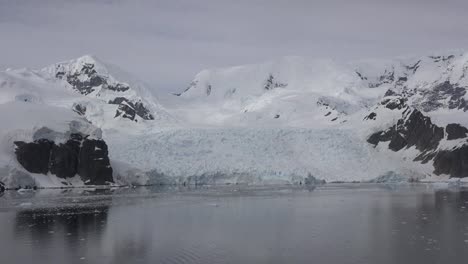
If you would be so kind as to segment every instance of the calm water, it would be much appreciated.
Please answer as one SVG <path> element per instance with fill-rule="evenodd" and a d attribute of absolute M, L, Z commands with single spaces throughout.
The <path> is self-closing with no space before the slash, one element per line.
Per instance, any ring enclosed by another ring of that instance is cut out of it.
<path fill-rule="evenodd" d="M 1 263 L 239 263 L 464 263 L 468 258 L 468 189 L 439 189 L 423 185 L 393 187 L 362 185 L 328 185 L 314 189 L 287 187 L 270 187 L 258 188 L 234 186 L 230 187 L 190 189 L 176 188 L 141 188 L 99 192 L 89 190 L 57 191 L 46 190 L 27 193 L 7 192 L 0 199 L 0 251 Z"/>

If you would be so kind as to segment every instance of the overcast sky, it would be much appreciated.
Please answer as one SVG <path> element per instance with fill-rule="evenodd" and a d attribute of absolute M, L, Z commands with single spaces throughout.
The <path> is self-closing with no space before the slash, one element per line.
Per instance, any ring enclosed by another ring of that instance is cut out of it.
<path fill-rule="evenodd" d="M 0 0 L 0 69 L 23 67 L 37 68 L 53 63 L 91 53 L 105 61 L 116 64 L 162 90 L 183 90 L 196 73 L 202 69 L 258 62 L 287 55 L 295 55 L 313 58 L 332 58 L 346 61 L 361 58 L 382 58 L 410 54 L 420 55 L 435 51 L 454 49 L 466 49 L 468 45 L 468 1 L 463 0 L 210 0 L 49 0 Z"/>

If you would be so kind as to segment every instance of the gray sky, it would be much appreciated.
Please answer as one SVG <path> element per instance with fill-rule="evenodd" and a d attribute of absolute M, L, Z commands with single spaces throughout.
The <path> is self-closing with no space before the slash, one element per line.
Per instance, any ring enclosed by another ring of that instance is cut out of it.
<path fill-rule="evenodd" d="M 92 53 L 105 61 L 118 65 L 151 84 L 158 89 L 171 91 L 184 89 L 196 73 L 202 69 L 258 62 L 287 55 L 295 55 L 316 58 L 332 58 L 340 60 L 351 60 L 361 58 L 381 58 L 409 54 L 420 55 L 438 50 L 463 49 L 468 48 L 468 15 L 468 1 L 463 0 L 231 0 L 102 0 L 0 0 L 0 69 L 24 67 L 38 68 L 53 63 Z"/>

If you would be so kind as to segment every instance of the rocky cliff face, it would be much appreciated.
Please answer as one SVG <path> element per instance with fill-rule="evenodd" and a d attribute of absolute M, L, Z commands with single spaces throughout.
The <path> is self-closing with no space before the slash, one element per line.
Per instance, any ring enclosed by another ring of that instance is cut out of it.
<path fill-rule="evenodd" d="M 58 80 L 63 80 L 70 85 L 73 90 L 85 96 L 105 100 L 111 98 L 103 103 L 118 105 L 114 118 L 121 117 L 133 121 L 138 122 L 138 118 L 145 120 L 155 120 L 152 112 L 148 106 L 129 84 L 118 80 L 109 74 L 104 66 L 100 66 L 98 60 L 90 56 L 84 56 L 75 61 L 60 63 L 57 64 L 50 70 Z M 81 115 L 85 115 L 86 107 L 79 104 L 75 104 L 73 110 Z"/>
<path fill-rule="evenodd" d="M 79 134 L 71 134 L 70 139 L 64 143 L 56 144 L 55 142 L 45 139 L 40 139 L 29 143 L 20 141 L 13 142 L 16 146 L 15 152 L 18 161 L 28 172 L 35 173 L 46 174 L 50 173 L 60 178 L 65 179 L 73 177 L 78 174 L 85 184 L 92 185 L 102 185 L 114 182 L 112 175 L 113 170 L 110 165 L 107 146 L 103 140 L 89 139 Z"/>
<path fill-rule="evenodd" d="M 444 128 L 433 124 L 430 117 L 426 116 L 418 110 L 403 104 L 403 100 L 391 100 L 387 98 L 382 101 L 383 105 L 390 109 L 398 109 L 393 106 L 393 102 L 400 101 L 401 108 L 406 108 L 403 113 L 402 117 L 392 126 L 386 130 L 377 132 L 369 136 L 367 140 L 369 144 L 377 145 L 382 142 L 389 142 L 388 148 L 394 152 L 414 147 L 421 153 L 413 161 L 425 163 L 432 162 L 434 167 L 434 174 L 438 175 L 445 174 L 457 178 L 468 177 L 468 129 L 456 123 L 449 124 Z M 443 140 L 448 141 L 461 140 L 461 143 L 454 147 L 447 149 L 440 146 Z M 392 104 L 391 108 L 388 104 Z M 466 139 L 464 143 L 462 139 Z"/>
<path fill-rule="evenodd" d="M 390 141 L 389 148 L 394 151 L 398 151 L 404 148 L 408 148 L 415 146 L 418 151 L 425 152 L 436 149 L 440 141 L 444 136 L 444 129 L 432 124 L 430 118 L 425 116 L 419 111 L 415 109 L 411 110 L 409 107 L 404 113 L 403 118 L 399 119 L 396 124 L 389 129 L 372 134 L 368 139 L 369 143 L 376 145 L 380 142 L 385 141 Z"/>
<path fill-rule="evenodd" d="M 434 172 L 436 175 L 447 174 L 453 177 L 460 178 L 468 176 L 468 141 L 466 144 L 460 147 L 450 150 L 446 150 L 440 151 L 435 155 L 434 160 L 434 166 L 435 170 Z"/>

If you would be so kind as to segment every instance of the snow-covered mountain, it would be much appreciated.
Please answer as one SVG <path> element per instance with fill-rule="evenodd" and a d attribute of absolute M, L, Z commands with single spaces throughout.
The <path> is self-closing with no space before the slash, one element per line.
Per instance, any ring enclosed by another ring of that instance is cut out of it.
<path fill-rule="evenodd" d="M 202 71 L 178 97 L 192 105 L 189 112 L 184 113 L 182 108 L 180 115 L 195 123 L 217 124 L 224 126 L 263 127 L 290 127 L 314 129 L 329 129 L 346 131 L 375 145 L 391 144 L 389 148 L 397 153 L 386 153 L 385 148 L 377 151 L 393 156 L 401 156 L 400 160 L 416 160 L 419 167 L 417 171 L 427 176 L 445 174 L 455 177 L 468 177 L 468 155 L 465 129 L 468 125 L 468 54 L 464 53 L 435 55 L 416 58 L 405 58 L 388 61 L 364 61 L 342 64 L 331 61 L 307 61 L 301 58 L 289 57 L 261 64 Z M 378 140 L 368 138 L 377 133 L 386 134 Z M 394 141 L 399 141 L 400 148 L 391 148 Z M 392 133 L 382 133 L 393 129 Z M 455 132 L 457 137 L 451 136 Z M 430 133 L 425 132 L 432 129 Z"/>
<path fill-rule="evenodd" d="M 176 123 L 175 119 L 162 108 L 144 83 L 137 81 L 128 74 L 115 67 L 103 63 L 91 56 L 84 56 L 77 59 L 52 65 L 39 70 L 22 69 L 0 72 L 0 104 L 2 108 L 1 119 L 2 126 L 1 135 L 0 174 L 4 177 L 3 181 L 11 185 L 38 185 L 44 187 L 87 183 L 76 179 L 65 179 L 56 173 L 52 173 L 52 160 L 45 159 L 44 167 L 27 160 L 19 161 L 18 153 L 22 151 L 16 142 L 36 143 L 40 140 L 49 140 L 48 144 L 65 145 L 77 132 L 80 137 L 102 139 L 102 131 L 111 132 L 115 130 L 127 134 L 141 134 L 160 124 Z M 137 170 L 119 161 L 113 161 L 114 171 L 114 176 L 118 179 L 130 175 L 141 177 Z M 52 155 L 48 147 L 43 148 L 25 145 L 42 155 Z M 76 154 L 65 151 L 58 159 L 67 160 Z M 118 183 L 128 183 L 134 180 L 126 178 Z M 25 163 L 34 164 L 33 168 L 26 168 Z M 68 165 L 78 166 L 75 162 L 67 161 Z M 45 176 L 38 175 L 37 171 L 42 171 Z M 34 177 L 25 177 L 32 173 Z"/>
<path fill-rule="evenodd" d="M 2 113 L 0 175 L 8 175 L 8 183 L 19 173 L 29 174 L 15 157 L 15 141 L 32 142 L 44 126 L 62 135 L 51 139 L 55 142 L 64 142 L 72 132 L 70 124 L 81 124 L 78 133 L 88 137 L 92 131 L 107 142 L 110 160 L 117 183 L 251 183 L 274 182 L 304 183 L 320 179 L 328 181 L 351 181 L 418 178 L 443 179 L 450 177 L 468 177 L 467 110 L 468 54 L 463 53 L 399 59 L 388 61 L 363 61 L 352 63 L 340 63 L 329 60 L 310 61 L 297 57 L 287 57 L 265 63 L 201 71 L 181 94 L 156 100 L 149 86 L 114 66 L 108 65 L 89 55 L 38 70 L 23 69 L 0 72 L 0 107 L 12 110 Z M 46 176 L 33 175 L 32 179 L 42 186 L 60 185 L 62 181 L 56 179 L 57 175 L 47 171 Z M 33 109 L 47 114 L 28 114 Z M 47 176 L 47 181 L 38 179 Z"/>
<path fill-rule="evenodd" d="M 18 70 L 8 70 L 0 73 L 1 103 L 13 101 L 19 101 L 49 105 L 70 109 L 84 117 L 90 122 L 103 129 L 118 127 L 125 127 L 131 130 L 144 127 L 145 130 L 152 120 L 163 122 L 171 120 L 171 116 L 162 108 L 144 83 L 137 81 L 128 74 L 113 66 L 108 65 L 89 55 L 77 59 L 52 65 L 39 70 L 22 69 Z M 147 126 L 135 126 L 135 123 L 143 123 Z"/>
<path fill-rule="evenodd" d="M 178 96 L 200 105 L 199 110 L 222 112 L 209 122 L 231 124 L 235 118 L 238 123 L 249 125 L 268 123 L 272 119 L 278 119 L 273 122 L 302 127 L 312 123 L 329 124 L 332 120 L 336 123 L 347 120 L 350 115 L 373 106 L 385 95 L 399 94 L 408 99 L 411 106 L 436 115 L 444 110 L 454 110 L 458 113 L 468 110 L 465 87 L 468 86 L 468 54 L 434 56 L 399 59 L 391 61 L 366 61 L 342 64 L 332 61 L 307 61 L 303 58 L 289 57 L 261 64 L 233 67 L 224 69 L 206 70 L 199 73 L 187 88 Z M 323 114 L 328 114 L 325 119 Z"/>

